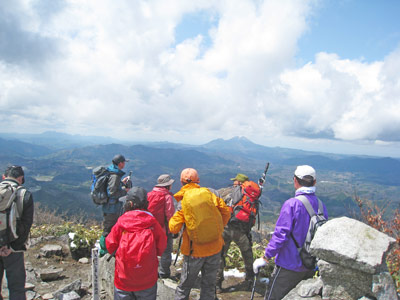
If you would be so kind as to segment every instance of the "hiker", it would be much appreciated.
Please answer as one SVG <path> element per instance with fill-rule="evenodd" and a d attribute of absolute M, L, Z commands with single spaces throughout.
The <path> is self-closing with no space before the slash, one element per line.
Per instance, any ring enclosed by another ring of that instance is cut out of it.
<path fill-rule="evenodd" d="M 269 260 L 275 256 L 275 265 L 265 296 L 266 300 L 280 300 L 301 281 L 305 279 L 310 278 L 314 275 L 314 270 L 307 269 L 302 262 L 297 248 L 294 239 L 297 241 L 298 245 L 303 245 L 308 231 L 310 220 L 310 215 L 300 199 L 296 198 L 304 196 L 310 203 L 315 212 L 318 212 L 319 201 L 315 194 L 316 188 L 316 171 L 311 166 L 305 165 L 301 165 L 296 168 L 293 179 L 295 190 L 295 197 L 286 200 L 282 206 L 276 225 L 274 232 L 265 251 L 265 257 L 256 259 L 253 264 L 254 272 L 257 273 L 261 267 L 266 266 Z M 326 219 L 328 218 L 326 207 L 323 204 L 323 213 Z"/>
<path fill-rule="evenodd" d="M 119 216 L 121 215 L 123 203 L 119 201 L 119 198 L 126 195 L 129 189 L 124 186 L 130 178 L 126 177 L 122 180 L 121 180 L 125 173 L 121 170 L 125 167 L 125 163 L 128 162 L 123 155 L 117 153 L 112 160 L 112 164 L 106 169 L 111 173 L 108 180 L 107 190 L 109 198 L 107 203 L 102 205 L 103 217 L 103 231 L 102 235 L 100 239 L 100 255 L 103 256 L 106 252 L 105 242 L 105 238 L 110 232 L 113 226 L 117 221 Z"/>
<path fill-rule="evenodd" d="M 30 231 L 33 222 L 34 206 L 32 194 L 23 187 L 25 180 L 24 172 L 22 166 L 10 166 L 5 171 L 2 177 L 3 180 L 0 184 L 1 189 L 11 187 L 16 193 L 15 203 L 17 208 L 17 215 L 16 230 L 18 237 L 14 240 L 10 242 L 10 237 L 1 236 L 0 261 L 0 299 L 2 300 L 1 291 L 2 282 L 4 271 L 6 275 L 9 292 L 9 299 L 26 299 L 25 288 L 26 275 L 24 261 L 24 253 L 27 249 L 26 245 Z M 10 193 L 4 197 L 0 205 L 4 208 L 3 201 L 10 198 L 12 192 L 10 189 Z"/>
<path fill-rule="evenodd" d="M 199 185 L 200 180 L 197 171 L 191 168 L 182 170 L 180 179 L 182 187 L 174 196 L 177 201 L 180 201 L 182 209 L 177 211 L 170 220 L 169 227 L 171 233 L 177 234 L 184 225 L 182 240 L 181 252 L 184 256 L 180 282 L 175 291 L 175 300 L 189 299 L 190 292 L 194 285 L 200 270 L 201 272 L 201 280 L 200 299 L 207 300 L 214 300 L 216 296 L 215 293 L 216 275 L 220 262 L 220 253 L 224 242 L 222 236 L 223 229 L 230 217 L 229 209 L 221 198 L 218 197 L 208 189 Z"/>
<path fill-rule="evenodd" d="M 222 284 L 224 277 L 225 258 L 229 249 L 231 242 L 234 241 L 239 248 L 244 261 L 246 276 L 245 275 L 246 288 L 251 289 L 253 282 L 254 275 L 253 268 L 253 258 L 251 234 L 250 232 L 252 225 L 247 222 L 241 221 L 234 217 L 231 217 L 223 233 L 224 244 L 221 257 L 222 257 L 220 266 L 217 275 L 217 293 L 222 292 Z M 245 174 L 238 173 L 235 178 L 230 178 L 233 182 L 233 186 L 227 190 L 223 190 L 227 195 L 224 199 L 228 206 L 234 208 L 243 197 L 242 188 L 243 183 L 250 180 Z"/>
<path fill-rule="evenodd" d="M 169 278 L 171 274 L 170 267 L 172 259 L 171 255 L 173 248 L 173 239 L 172 235 L 169 231 L 168 227 L 168 223 L 170 219 L 173 215 L 175 211 L 174 201 L 173 195 L 170 190 L 174 181 L 168 174 L 163 174 L 158 177 L 157 182 L 152 191 L 147 194 L 148 202 L 149 202 L 148 211 L 152 213 L 166 233 L 167 237 L 167 246 L 164 252 L 161 257 L 159 268 L 159 278 Z"/>
<path fill-rule="evenodd" d="M 115 253 L 114 294 L 114 300 L 156 300 L 157 294 L 158 264 L 158 260 L 157 256 L 161 256 L 166 246 L 166 236 L 164 231 L 151 213 L 147 211 L 148 204 L 147 197 L 147 193 L 143 188 L 137 187 L 133 187 L 121 200 L 124 204 L 124 214 L 120 216 L 117 222 L 112 228 L 111 232 L 106 239 L 106 245 L 109 253 Z"/>

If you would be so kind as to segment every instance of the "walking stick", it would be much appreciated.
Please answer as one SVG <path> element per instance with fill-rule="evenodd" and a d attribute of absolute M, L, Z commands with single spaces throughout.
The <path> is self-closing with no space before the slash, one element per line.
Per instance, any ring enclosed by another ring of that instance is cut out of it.
<path fill-rule="evenodd" d="M 251 294 L 251 300 L 253 300 L 254 296 L 255 290 L 257 279 L 258 273 L 254 275 L 254 280 L 252 289 Z"/>

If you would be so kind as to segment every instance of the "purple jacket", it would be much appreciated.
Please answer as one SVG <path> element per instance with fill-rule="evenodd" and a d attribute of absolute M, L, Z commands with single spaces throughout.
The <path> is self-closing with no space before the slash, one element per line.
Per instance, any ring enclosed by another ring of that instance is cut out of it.
<path fill-rule="evenodd" d="M 275 256 L 275 264 L 289 270 L 300 272 L 309 270 L 303 266 L 297 249 L 291 236 L 291 232 L 299 245 L 303 245 L 305 240 L 309 225 L 310 217 L 304 205 L 297 198 L 289 198 L 283 205 L 279 216 L 276 225 L 274 232 L 265 251 L 265 256 L 269 259 Z M 297 190 L 295 196 L 302 195 L 306 196 L 315 211 L 318 212 L 318 200 L 314 193 L 308 194 Z M 323 204 L 325 217 L 328 218 L 326 207 Z"/>

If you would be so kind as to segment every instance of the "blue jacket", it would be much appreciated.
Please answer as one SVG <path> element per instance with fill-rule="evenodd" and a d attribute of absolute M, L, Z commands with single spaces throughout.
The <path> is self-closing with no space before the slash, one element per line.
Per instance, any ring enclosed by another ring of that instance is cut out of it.
<path fill-rule="evenodd" d="M 121 178 L 126 174 L 116 166 L 118 165 L 112 164 L 106 169 L 111 173 L 109 179 L 107 188 L 107 192 L 109 197 L 108 203 L 102 205 L 103 213 L 112 214 L 116 214 L 116 213 L 120 214 L 122 207 L 122 203 L 118 201 L 119 198 L 126 195 L 126 190 L 122 189 L 122 185 Z"/>
<path fill-rule="evenodd" d="M 292 233 L 298 244 L 303 246 L 309 226 L 310 217 L 305 207 L 299 199 L 291 198 L 286 200 L 281 209 L 274 232 L 265 251 L 265 255 L 268 259 L 274 257 L 276 265 L 292 271 L 301 272 L 309 270 L 303 266 L 296 246 L 291 236 Z M 300 191 L 296 191 L 295 196 L 302 195 L 306 196 L 316 213 L 318 210 L 318 199 L 314 193 L 307 193 Z M 323 205 L 325 218 L 328 219 L 328 215 L 325 205 Z"/>

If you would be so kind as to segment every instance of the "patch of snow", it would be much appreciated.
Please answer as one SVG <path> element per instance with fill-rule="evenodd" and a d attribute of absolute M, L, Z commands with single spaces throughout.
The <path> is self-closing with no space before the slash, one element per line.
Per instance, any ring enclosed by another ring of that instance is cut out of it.
<path fill-rule="evenodd" d="M 241 278 L 245 277 L 245 273 L 243 272 L 238 271 L 240 270 L 235 269 L 231 269 L 227 271 L 224 271 L 224 277 L 227 276 L 235 277 L 240 278 Z"/>

